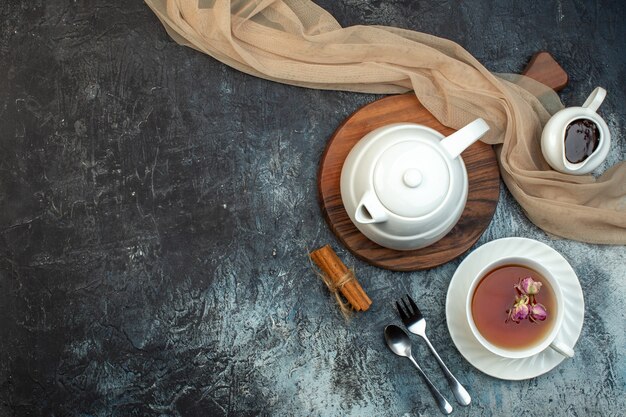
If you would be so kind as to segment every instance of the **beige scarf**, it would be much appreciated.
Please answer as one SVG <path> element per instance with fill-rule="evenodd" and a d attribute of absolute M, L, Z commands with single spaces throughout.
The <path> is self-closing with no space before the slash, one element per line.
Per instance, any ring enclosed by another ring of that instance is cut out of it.
<path fill-rule="evenodd" d="M 384 26 L 357 26 L 342 28 L 330 14 L 308 0 L 145 0 L 163 24 L 171 37 L 181 44 L 194 48 L 246 73 L 273 81 L 312 88 L 377 93 L 400 93 L 413 90 L 422 104 L 443 124 L 458 129 L 478 117 L 484 118 L 492 128 L 483 141 L 497 145 L 501 174 L 508 188 L 533 223 L 550 233 L 567 238 L 593 243 L 626 244 L 626 162 L 619 163 L 599 177 L 566 175 L 552 170 L 542 157 L 539 140 L 542 127 L 551 115 L 562 107 L 557 95 L 550 89 L 526 77 L 492 74 L 471 55 L 455 42 L 422 33 Z"/>

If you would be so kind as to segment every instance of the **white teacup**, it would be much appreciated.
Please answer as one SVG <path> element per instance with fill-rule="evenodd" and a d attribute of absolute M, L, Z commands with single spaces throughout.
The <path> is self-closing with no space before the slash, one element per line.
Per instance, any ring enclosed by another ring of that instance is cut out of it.
<path fill-rule="evenodd" d="M 538 263 L 529 258 L 519 257 L 504 257 L 493 262 L 487 265 L 472 279 L 466 299 L 466 314 L 469 326 L 475 338 L 484 348 L 501 357 L 518 359 L 530 357 L 550 348 L 566 357 L 574 357 L 574 350 L 558 339 L 563 322 L 565 312 L 563 295 L 559 283 L 551 272 Z M 542 339 L 531 345 L 523 348 L 515 349 L 509 349 L 493 344 L 482 335 L 475 324 L 472 312 L 472 298 L 477 287 L 480 282 L 487 274 L 496 269 L 506 265 L 518 265 L 527 267 L 541 274 L 548 282 L 554 292 L 556 305 L 556 318 L 553 322 L 552 327 L 545 335 Z"/>

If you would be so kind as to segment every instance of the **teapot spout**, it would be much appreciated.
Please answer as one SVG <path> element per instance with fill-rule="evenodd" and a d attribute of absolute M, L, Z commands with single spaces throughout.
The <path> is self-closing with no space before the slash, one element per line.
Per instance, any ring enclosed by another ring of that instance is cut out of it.
<path fill-rule="evenodd" d="M 441 144 L 446 150 L 452 159 L 456 158 L 458 156 L 467 148 L 482 137 L 490 129 L 486 122 L 482 118 L 478 118 L 441 141 Z"/>
<path fill-rule="evenodd" d="M 366 191 L 356 208 L 355 217 L 356 221 L 362 224 L 382 223 L 388 220 L 388 216 L 387 211 L 372 191 Z"/>

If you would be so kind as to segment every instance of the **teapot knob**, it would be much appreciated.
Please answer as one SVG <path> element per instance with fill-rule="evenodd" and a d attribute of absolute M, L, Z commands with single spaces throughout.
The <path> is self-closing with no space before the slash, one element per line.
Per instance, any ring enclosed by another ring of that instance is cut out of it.
<path fill-rule="evenodd" d="M 382 204 L 371 190 L 367 190 L 357 206 L 355 216 L 356 221 L 363 224 L 380 223 L 384 222 L 388 220 L 388 215 L 386 210 Z"/>
<path fill-rule="evenodd" d="M 416 169 L 412 168 L 405 171 L 403 177 L 403 181 L 406 186 L 410 188 L 415 188 L 419 186 L 422 182 L 423 177 L 420 171 Z"/>

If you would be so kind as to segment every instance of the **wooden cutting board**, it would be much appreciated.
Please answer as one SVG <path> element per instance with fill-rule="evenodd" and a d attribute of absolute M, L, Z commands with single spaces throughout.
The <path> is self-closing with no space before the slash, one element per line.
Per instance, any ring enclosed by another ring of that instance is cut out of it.
<path fill-rule="evenodd" d="M 460 219 L 453 229 L 441 240 L 425 248 L 409 251 L 399 251 L 383 247 L 366 238 L 353 224 L 343 206 L 340 190 L 340 176 L 344 161 L 352 148 L 361 138 L 374 129 L 396 122 L 412 122 L 430 127 L 447 136 L 456 131 L 439 123 L 430 112 L 423 107 L 412 92 L 408 94 L 389 96 L 366 105 L 347 118 L 332 135 L 322 156 L 318 176 L 318 191 L 322 211 L 331 229 L 345 246 L 358 257 L 378 267 L 399 271 L 411 271 L 432 268 L 447 262 L 463 254 L 477 241 L 489 224 L 495 211 L 499 197 L 500 179 L 496 156 L 492 147 L 481 142 L 474 143 L 462 154 L 468 173 L 469 184 L 468 201 Z M 540 52 L 533 57 L 523 73 L 558 91 L 567 85 L 568 76 L 548 52 Z"/>

